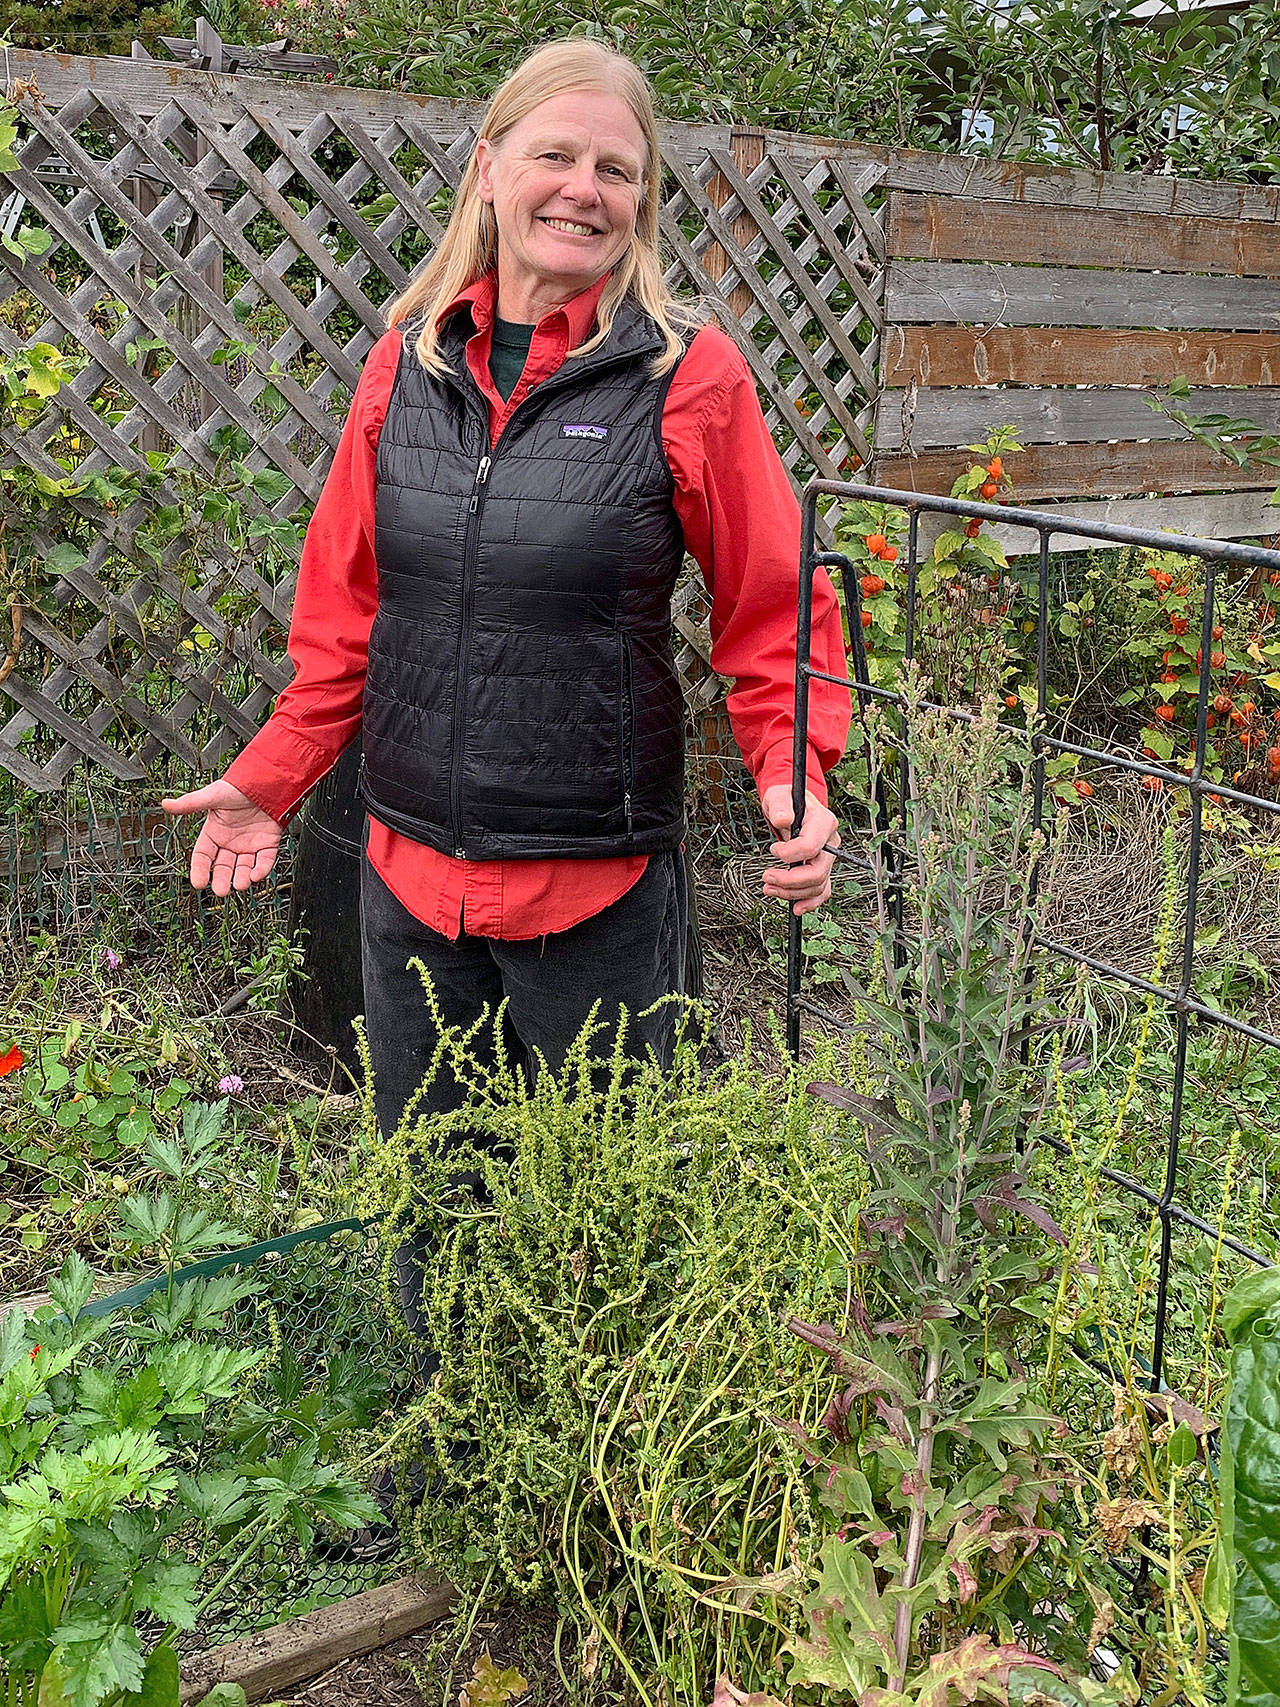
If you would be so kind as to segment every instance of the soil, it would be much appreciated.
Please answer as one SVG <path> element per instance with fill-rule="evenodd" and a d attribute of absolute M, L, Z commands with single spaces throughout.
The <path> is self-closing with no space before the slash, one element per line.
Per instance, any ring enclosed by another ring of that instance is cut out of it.
<path fill-rule="evenodd" d="M 282 1698 L 289 1707 L 460 1707 L 460 1696 L 485 1653 L 499 1671 L 513 1666 L 527 1685 L 525 1693 L 482 1696 L 485 1707 L 500 1700 L 525 1707 L 612 1707 L 614 1703 L 576 1682 L 567 1690 L 558 1670 L 555 1651 L 556 1619 L 546 1609 L 515 1603 L 479 1618 L 460 1654 L 457 1645 L 466 1632 L 451 1622 L 434 1625 L 414 1637 L 402 1638 L 372 1653 L 346 1660 Z M 565 1670 L 576 1669 L 578 1656 L 562 1655 Z"/>

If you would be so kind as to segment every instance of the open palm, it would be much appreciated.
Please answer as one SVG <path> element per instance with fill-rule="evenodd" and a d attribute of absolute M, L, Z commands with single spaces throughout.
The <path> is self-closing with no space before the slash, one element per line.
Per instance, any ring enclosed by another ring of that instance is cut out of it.
<path fill-rule="evenodd" d="M 205 812 L 206 817 L 191 856 L 190 879 L 196 889 L 211 886 L 215 895 L 226 896 L 232 889 L 243 890 L 267 876 L 274 866 L 283 832 L 279 824 L 232 785 L 221 779 L 200 789 L 160 801 L 164 810 L 177 816 Z"/>

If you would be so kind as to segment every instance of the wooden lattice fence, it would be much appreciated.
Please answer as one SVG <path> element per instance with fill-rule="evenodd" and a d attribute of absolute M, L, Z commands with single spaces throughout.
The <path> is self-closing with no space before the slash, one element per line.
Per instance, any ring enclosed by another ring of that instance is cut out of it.
<path fill-rule="evenodd" d="M 436 243 L 474 139 L 474 108 L 387 92 L 194 71 L 164 64 L 12 52 L 6 67 L 22 124 L 18 169 L 0 180 L 0 229 L 48 233 L 50 248 L 24 261 L 0 249 L 0 365 L 22 378 L 23 352 L 41 341 L 66 353 L 66 384 L 0 422 L 0 454 L 27 487 L 5 483 L 0 592 L 22 619 L 21 652 L 0 668 L 0 770 L 39 794 L 58 792 L 84 760 L 98 777 L 136 783 L 174 765 L 208 776 L 256 729 L 289 673 L 283 650 L 300 528 L 319 491 L 363 357 L 382 330 L 382 310 Z M 1280 192 L 972 160 L 755 131 L 679 126 L 666 130 L 662 222 L 673 288 L 717 303 L 749 359 L 780 451 L 796 483 L 868 469 L 885 484 L 946 491 L 970 440 L 1006 420 L 1020 426 L 1029 449 L 1014 470 L 1021 497 L 1121 519 L 1240 537 L 1266 532 L 1269 471 L 1237 473 L 1143 406 L 1143 390 L 1188 372 L 1201 406 L 1235 406 L 1267 426 L 1280 422 Z M 709 669 L 704 596 L 691 576 L 675 609 L 681 669 L 694 718 L 713 719 L 721 686 Z M 1205 388 L 1250 384 L 1245 400 Z"/>

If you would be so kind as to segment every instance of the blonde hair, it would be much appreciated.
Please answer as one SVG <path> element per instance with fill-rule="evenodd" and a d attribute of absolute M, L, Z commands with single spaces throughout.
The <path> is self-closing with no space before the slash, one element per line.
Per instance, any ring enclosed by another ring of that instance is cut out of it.
<path fill-rule="evenodd" d="M 630 292 L 661 330 L 666 346 L 652 365 L 655 373 L 667 372 L 681 357 L 685 347 L 677 327 L 692 328 L 696 316 L 673 299 L 664 282 L 659 250 L 660 152 L 651 89 L 643 73 L 632 61 L 595 40 L 575 38 L 544 44 L 528 56 L 501 84 L 488 107 L 479 135 L 496 145 L 525 117 L 544 102 L 562 94 L 585 91 L 617 95 L 627 102 L 645 137 L 648 155 L 635 229 L 628 249 L 614 266 L 597 308 L 597 330 L 592 338 L 568 354 L 581 356 L 597 346 L 607 335 L 618 307 Z M 477 163 L 474 154 L 464 173 L 445 235 L 424 268 L 386 312 L 389 329 L 422 315 L 423 324 L 414 346 L 421 364 L 435 374 L 450 371 L 437 350 L 438 318 L 458 294 L 495 267 L 497 252 L 497 226 L 493 208 L 479 196 Z"/>

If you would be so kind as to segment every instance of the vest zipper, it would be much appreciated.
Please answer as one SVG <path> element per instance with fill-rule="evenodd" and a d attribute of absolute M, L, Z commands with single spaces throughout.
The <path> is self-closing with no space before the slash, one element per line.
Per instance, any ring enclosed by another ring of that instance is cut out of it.
<path fill-rule="evenodd" d="M 633 698 L 633 670 L 631 649 L 627 635 L 619 630 L 621 697 L 620 737 L 624 813 L 626 832 L 629 838 L 633 833 L 633 812 L 632 805 L 634 761 L 633 756 L 635 716 Z"/>
<path fill-rule="evenodd" d="M 456 858 L 466 858 L 462 843 L 462 736 L 466 708 L 463 703 L 466 679 L 463 666 L 470 653 L 474 595 L 474 575 L 478 550 L 480 517 L 487 482 L 493 458 L 491 454 L 484 454 L 478 463 L 469 504 L 463 554 L 462 609 L 455 658 L 455 685 L 451 734 L 451 768 L 450 797 Z"/>

